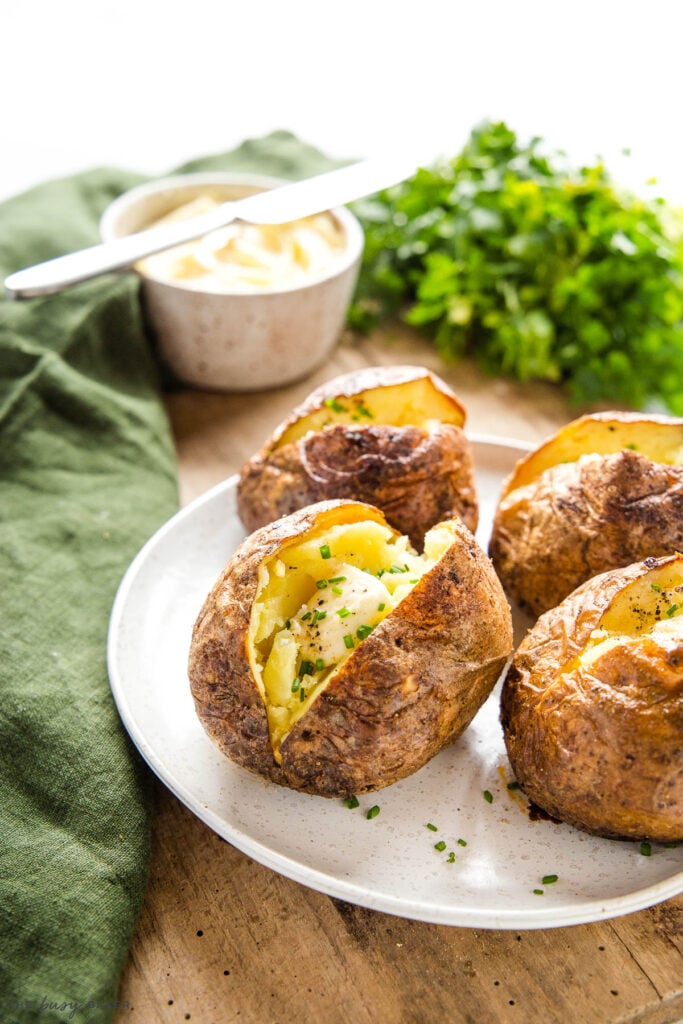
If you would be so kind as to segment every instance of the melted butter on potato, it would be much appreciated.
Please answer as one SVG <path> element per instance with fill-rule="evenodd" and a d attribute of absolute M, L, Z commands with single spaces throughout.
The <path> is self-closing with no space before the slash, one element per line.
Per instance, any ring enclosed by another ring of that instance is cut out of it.
<path fill-rule="evenodd" d="M 310 660 L 323 659 L 326 665 L 335 664 L 343 660 L 347 651 L 344 640 L 344 636 L 356 637 L 357 631 L 363 632 L 374 627 L 384 617 L 390 595 L 382 580 L 347 563 L 338 564 L 339 576 L 331 577 L 339 581 L 315 592 L 298 613 L 296 623 L 300 626 L 299 645 L 302 656 Z"/>
<path fill-rule="evenodd" d="M 249 637 L 253 672 L 266 706 L 275 758 L 279 758 L 279 748 L 284 737 L 322 691 L 333 673 L 415 586 L 422 576 L 433 567 L 454 539 L 448 522 L 439 524 L 425 536 L 425 555 L 417 555 L 406 538 L 374 520 L 335 525 L 325 531 L 313 532 L 298 543 L 289 544 L 260 566 L 258 591 L 252 608 Z"/>

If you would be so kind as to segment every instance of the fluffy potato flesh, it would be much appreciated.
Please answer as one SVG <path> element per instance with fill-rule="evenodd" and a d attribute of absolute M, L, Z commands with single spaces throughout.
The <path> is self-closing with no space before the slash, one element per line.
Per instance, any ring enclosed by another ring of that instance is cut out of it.
<path fill-rule="evenodd" d="M 587 415 L 570 423 L 528 456 L 520 461 L 505 486 L 503 496 L 534 481 L 546 470 L 561 463 L 574 462 L 586 454 L 611 455 L 626 449 L 637 451 L 654 462 L 666 465 L 683 465 L 683 420 L 666 417 L 643 417 L 636 414 L 620 413 Z"/>
<path fill-rule="evenodd" d="M 342 664 L 411 591 L 425 573 L 430 570 L 453 541 L 453 523 L 441 523 L 426 535 L 423 555 L 418 555 L 405 538 L 377 520 L 335 524 L 309 533 L 300 542 L 288 544 L 259 566 L 259 583 L 250 618 L 249 647 L 253 674 L 266 706 L 274 756 L 280 760 L 280 747 L 290 730 L 315 701 Z"/>
<path fill-rule="evenodd" d="M 428 427 L 431 422 L 446 423 L 461 427 L 465 421 L 464 409 L 454 397 L 438 388 L 430 375 L 405 381 L 367 388 L 356 393 L 327 396 L 318 408 L 313 409 L 295 421 L 277 438 L 273 450 L 298 440 L 310 432 L 318 432 L 329 426 L 362 424 Z"/>
<path fill-rule="evenodd" d="M 575 663 L 567 666 L 570 671 L 575 667 L 598 671 L 600 658 L 620 648 L 628 658 L 637 647 L 646 646 L 653 655 L 658 651 L 669 652 L 683 643 L 683 560 L 676 560 L 629 584 L 613 598 Z"/>

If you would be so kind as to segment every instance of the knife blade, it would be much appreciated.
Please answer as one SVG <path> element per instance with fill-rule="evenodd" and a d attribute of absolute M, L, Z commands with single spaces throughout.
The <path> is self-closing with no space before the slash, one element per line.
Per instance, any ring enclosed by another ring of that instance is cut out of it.
<path fill-rule="evenodd" d="M 368 159 L 309 178 L 280 186 L 236 201 L 226 202 L 209 212 L 185 220 L 154 227 L 43 262 L 10 274 L 3 283 L 8 298 L 19 299 L 54 294 L 74 285 L 103 274 L 128 268 L 145 257 L 195 239 L 238 220 L 259 224 L 281 224 L 328 210 L 387 188 L 411 176 L 419 166 L 415 161 L 404 156 Z"/>

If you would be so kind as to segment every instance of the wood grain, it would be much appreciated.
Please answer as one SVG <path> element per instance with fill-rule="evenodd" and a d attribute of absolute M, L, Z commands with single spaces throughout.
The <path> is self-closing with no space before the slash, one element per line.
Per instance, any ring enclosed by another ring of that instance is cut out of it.
<path fill-rule="evenodd" d="M 333 900 L 274 873 L 236 851 L 199 821 L 159 784 L 156 805 L 154 849 L 149 891 L 119 997 L 131 1004 L 118 1018 L 154 1024 L 187 1019 L 214 1024 L 238 1020 L 246 1024 L 274 1024 L 298 1019 L 343 1024 L 430 1022 L 539 1022 L 676 1021 L 683 1010 L 680 943 L 683 920 L 683 898 L 614 921 L 567 928 L 520 932 L 465 929 L 407 921 Z"/>
<path fill-rule="evenodd" d="M 683 1018 L 683 897 L 615 920 L 573 927 L 519 932 L 457 928 L 404 920 L 334 900 L 280 876 L 243 855 L 213 833 L 158 782 L 156 789 L 152 859 L 148 892 L 121 985 L 116 1023 L 159 1024 L 188 1020 L 208 1024 L 279 1024 L 294 1020 L 350 1024 L 471 1024 L 580 1022 L 590 1024 L 673 1024 Z M 398 329 L 395 333 L 361 341 L 344 339 L 328 363 L 305 381 L 277 391 L 252 395 L 177 392 L 168 396 L 168 409 L 176 438 L 182 499 L 185 503 L 234 472 L 289 410 L 322 380 L 360 365 L 406 362 L 429 366 L 449 382 L 468 409 L 468 430 L 537 441 L 576 415 L 552 386 L 524 385 L 487 378 L 469 363 L 445 368 L 429 345 Z"/>

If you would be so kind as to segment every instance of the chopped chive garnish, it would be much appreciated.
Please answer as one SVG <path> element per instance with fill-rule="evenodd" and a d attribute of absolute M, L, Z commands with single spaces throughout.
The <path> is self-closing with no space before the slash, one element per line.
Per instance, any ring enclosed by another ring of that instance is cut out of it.
<path fill-rule="evenodd" d="M 515 780 L 507 784 L 507 789 L 512 791 L 520 789 L 520 785 L 518 781 Z"/>
<path fill-rule="evenodd" d="M 323 559 L 331 559 L 331 550 L 329 544 L 322 544 L 319 549 L 320 554 Z"/>
<path fill-rule="evenodd" d="M 492 803 L 493 801 L 493 796 L 491 792 L 487 790 L 484 790 L 483 793 L 484 798 L 488 803 Z"/>
<path fill-rule="evenodd" d="M 321 658 L 317 658 L 315 664 L 316 671 L 321 671 L 325 668 L 325 664 L 323 659 Z"/>
<path fill-rule="evenodd" d="M 447 863 L 454 863 L 456 858 L 455 856 L 455 852 L 454 851 L 450 851 L 447 858 Z"/>
<path fill-rule="evenodd" d="M 312 613 L 313 612 L 309 611 L 302 616 L 302 621 L 306 621 L 310 619 L 312 617 Z"/>
<path fill-rule="evenodd" d="M 339 402 L 333 398 L 327 398 L 324 403 L 326 407 L 330 408 L 333 411 L 338 413 L 346 411 L 345 407 Z"/>
<path fill-rule="evenodd" d="M 342 619 L 348 617 L 351 613 L 346 607 L 342 607 L 342 608 L 337 610 L 337 615 Z"/>
<path fill-rule="evenodd" d="M 640 843 L 640 854 L 644 856 L 651 856 L 651 843 L 644 841 Z"/>
<path fill-rule="evenodd" d="M 314 670 L 314 665 L 311 661 L 307 660 L 302 660 L 300 664 L 299 671 L 299 676 L 302 677 L 305 675 L 311 675 Z"/>
<path fill-rule="evenodd" d="M 558 881 L 558 874 L 549 874 L 542 877 L 542 885 L 547 885 L 552 884 Z"/>
<path fill-rule="evenodd" d="M 636 451 L 638 448 L 637 444 L 631 443 L 626 445 L 626 448 Z"/>
<path fill-rule="evenodd" d="M 348 577 L 341 575 L 343 576 L 337 576 L 329 579 L 328 583 L 333 584 L 346 581 Z"/>
<path fill-rule="evenodd" d="M 370 626 L 366 624 L 362 624 L 357 630 L 356 635 L 358 639 L 363 640 L 372 633 L 374 627 Z"/>
<path fill-rule="evenodd" d="M 440 852 L 442 852 L 446 847 L 446 842 L 443 840 L 441 840 L 434 844 L 434 849 L 435 849 Z"/>
<path fill-rule="evenodd" d="M 533 892 L 533 894 L 539 895 L 543 895 L 544 894 L 544 890 L 542 889 L 534 889 Z"/>
<path fill-rule="evenodd" d="M 337 586 L 333 586 L 332 588 L 332 592 L 336 595 L 338 596 L 342 594 L 342 590 L 341 587 Z"/>
<path fill-rule="evenodd" d="M 387 571 L 386 569 L 382 568 L 381 568 L 377 571 L 376 575 L 378 579 L 382 577 Z"/>
<path fill-rule="evenodd" d="M 299 691 L 300 702 L 301 701 L 302 703 L 305 699 L 305 688 L 302 686 Z"/>
<path fill-rule="evenodd" d="M 316 626 L 318 622 L 324 620 L 327 615 L 327 611 L 325 610 L 320 611 L 316 610 L 313 615 L 312 625 Z"/>
<path fill-rule="evenodd" d="M 363 404 L 358 403 L 357 407 L 360 414 L 368 418 L 374 418 L 374 414 Z"/>
<path fill-rule="evenodd" d="M 349 797 L 345 798 L 344 802 L 347 808 L 351 809 L 355 809 L 359 806 L 359 802 L 356 796 L 354 795 Z"/>
<path fill-rule="evenodd" d="M 296 676 L 292 683 L 291 690 L 294 693 L 298 691 L 301 684 L 301 679 Z"/>
<path fill-rule="evenodd" d="M 348 634 L 343 637 L 344 644 L 347 649 L 353 649 L 355 645 L 354 644 L 354 640 L 352 634 Z"/>
<path fill-rule="evenodd" d="M 426 823 L 426 828 L 432 831 L 437 832 L 438 830 L 437 826 L 436 826 L 432 823 Z"/>
<path fill-rule="evenodd" d="M 667 609 L 665 613 L 667 617 L 672 617 L 674 613 L 678 610 L 679 606 L 678 604 L 674 603 Z"/>
<path fill-rule="evenodd" d="M 461 838 L 457 840 L 459 846 L 466 847 L 467 845 L 467 841 Z"/>
<path fill-rule="evenodd" d="M 409 583 L 413 584 L 417 584 L 415 583 L 419 582 L 419 578 L 411 578 L 413 579 L 409 579 Z"/>
<path fill-rule="evenodd" d="M 386 605 L 383 601 L 382 603 L 378 604 L 377 610 L 381 612 L 382 611 L 385 609 Z"/>
<path fill-rule="evenodd" d="M 327 580 L 323 579 L 321 579 L 316 581 L 316 587 L 321 590 L 326 588 L 328 584 Z"/>
<path fill-rule="evenodd" d="M 661 585 L 654 583 L 651 584 L 651 589 L 656 592 L 658 593 L 662 591 L 662 589 Z"/>
<path fill-rule="evenodd" d="M 405 564 L 401 567 L 393 563 L 389 570 L 390 573 L 393 574 L 409 572 L 409 567 Z"/>
<path fill-rule="evenodd" d="M 372 806 L 367 812 L 366 817 L 369 819 L 375 818 L 380 812 L 380 807 L 377 805 Z"/>

